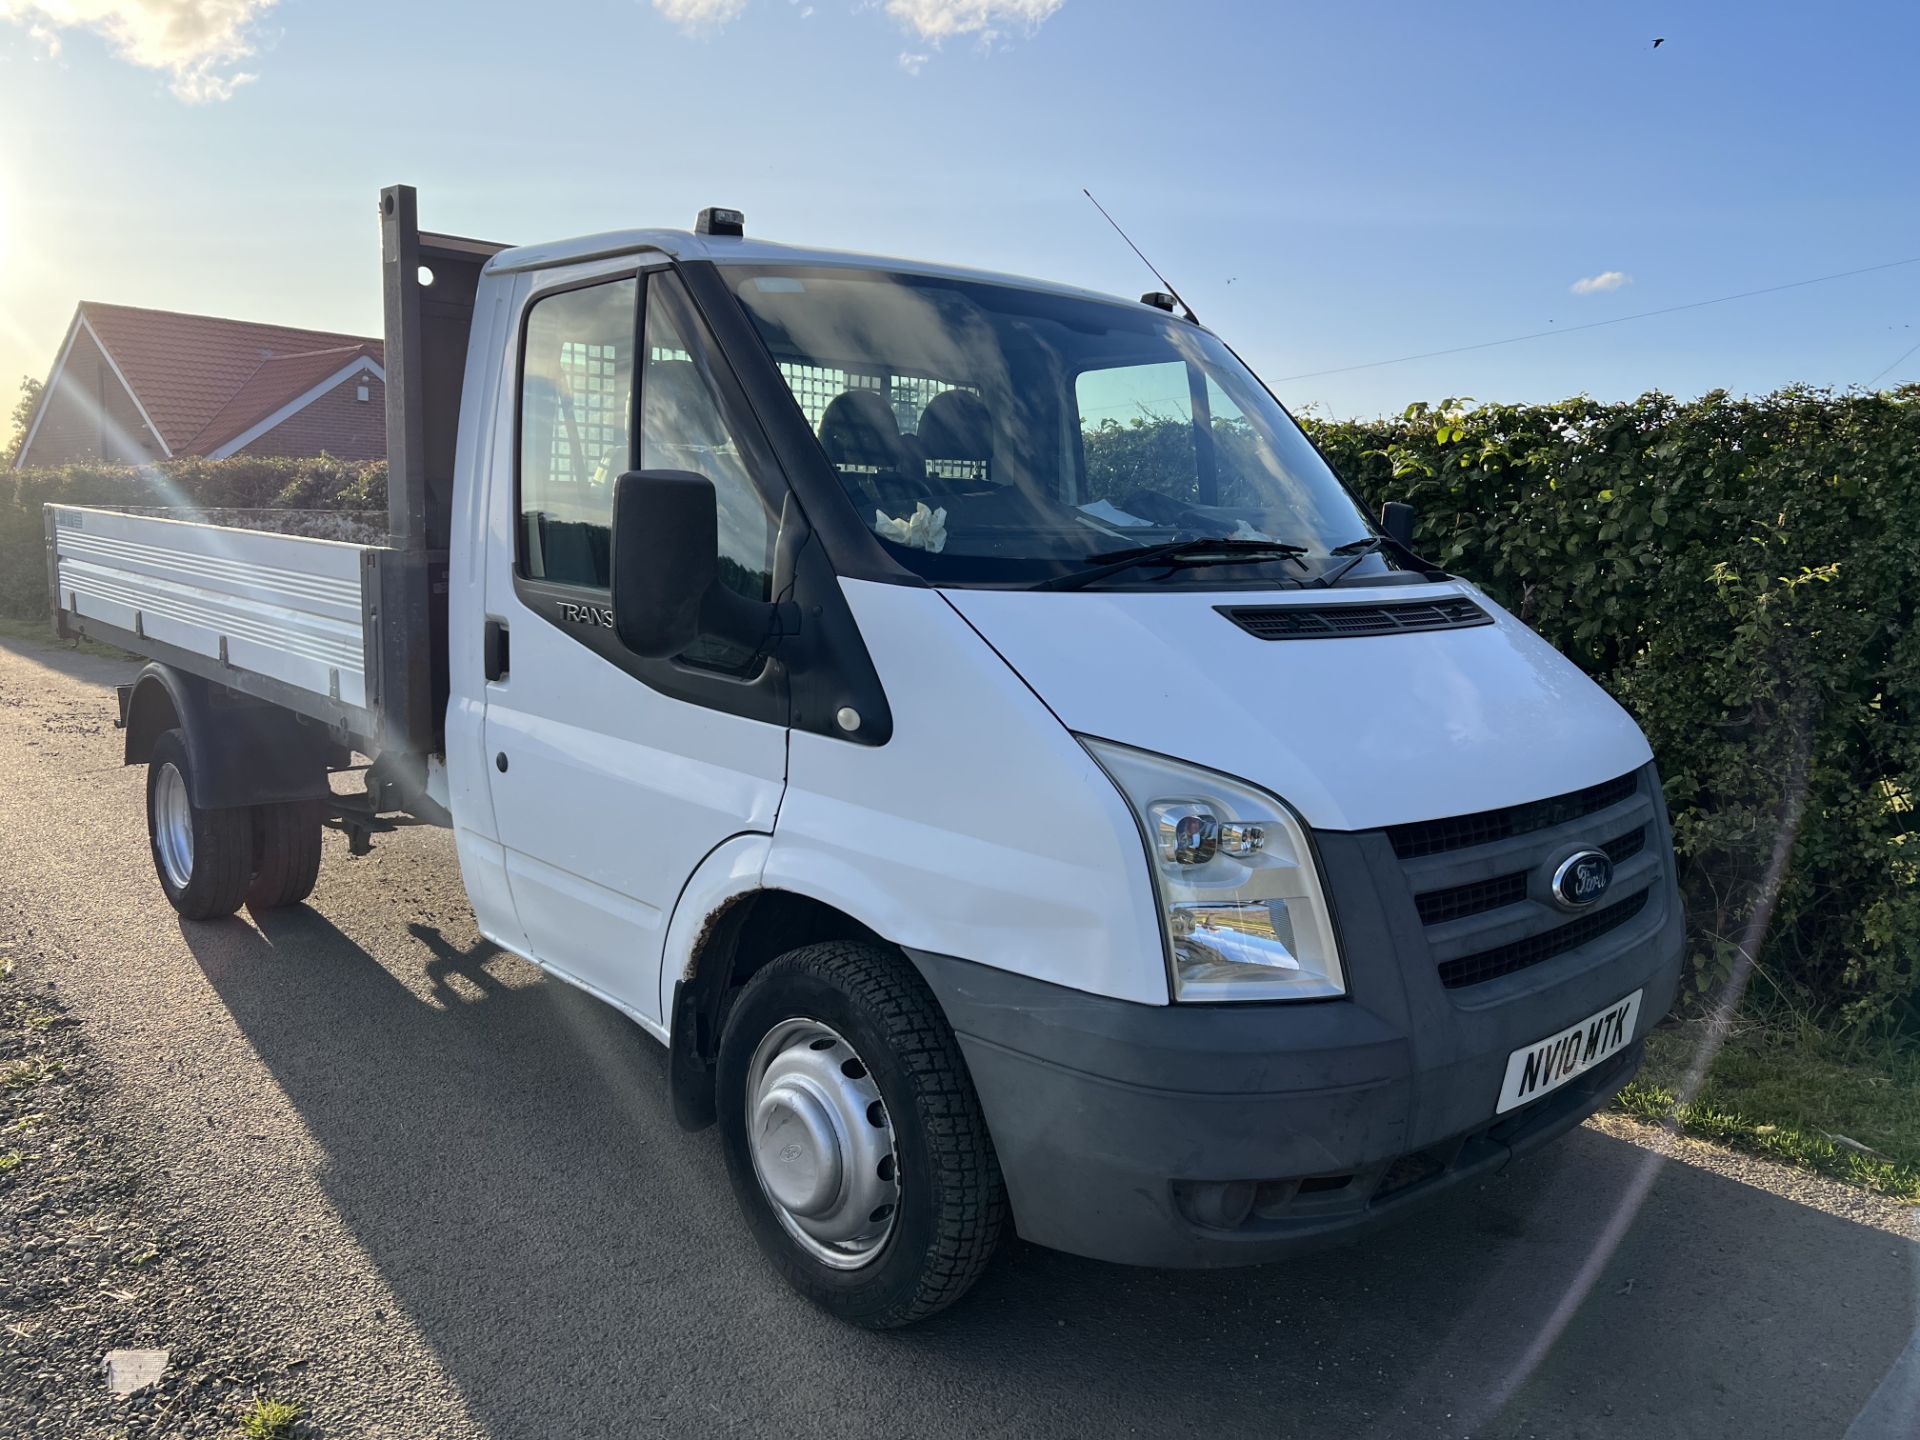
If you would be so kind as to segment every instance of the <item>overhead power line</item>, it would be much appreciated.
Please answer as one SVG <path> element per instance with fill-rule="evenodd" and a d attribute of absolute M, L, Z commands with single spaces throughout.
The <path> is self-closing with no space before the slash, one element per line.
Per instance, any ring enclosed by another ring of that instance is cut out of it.
<path fill-rule="evenodd" d="M 1869 380 L 1863 388 L 1871 389 L 1884 377 L 1895 370 L 1917 351 L 1920 351 L 1920 342 L 1916 342 L 1891 363 Z"/>
<path fill-rule="evenodd" d="M 1551 328 L 1500 339 L 1440 349 L 1388 359 L 1285 376 L 1271 382 L 1276 384 L 1378 368 L 1508 345 L 1536 339 L 1568 334 L 1703 308 L 1920 263 L 1920 255 L 1893 261 L 1703 300 L 1568 326 Z"/>

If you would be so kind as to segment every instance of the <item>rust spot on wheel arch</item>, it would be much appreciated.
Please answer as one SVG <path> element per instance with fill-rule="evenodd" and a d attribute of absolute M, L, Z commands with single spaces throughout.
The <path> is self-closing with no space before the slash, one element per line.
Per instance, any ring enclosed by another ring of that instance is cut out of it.
<path fill-rule="evenodd" d="M 701 959 L 723 920 L 741 903 L 757 895 L 760 891 L 747 891 L 731 896 L 707 914 L 695 939 L 681 978 L 683 982 L 692 982 L 696 977 Z"/>

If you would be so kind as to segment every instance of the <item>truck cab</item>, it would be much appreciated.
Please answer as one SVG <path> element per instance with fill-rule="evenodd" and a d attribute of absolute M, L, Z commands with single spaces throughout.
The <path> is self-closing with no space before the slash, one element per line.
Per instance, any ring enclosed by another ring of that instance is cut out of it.
<path fill-rule="evenodd" d="M 803 1295 L 865 1326 L 917 1320 L 959 1298 L 1010 1223 L 1025 1239 L 1098 1259 L 1174 1267 L 1270 1260 L 1381 1221 L 1578 1124 L 1634 1073 L 1643 1036 L 1673 1003 L 1682 956 L 1673 844 L 1645 739 L 1601 689 L 1471 583 L 1416 554 L 1404 513 L 1377 523 L 1226 343 L 1160 295 L 1136 301 L 959 268 L 774 245 L 749 237 L 733 212 L 706 212 L 695 230 L 624 232 L 519 249 L 420 237 L 409 191 L 386 192 L 393 536 L 361 557 L 361 688 L 319 697 L 83 600 L 84 561 L 49 523 L 53 592 L 61 622 L 156 656 L 125 701 L 129 760 L 150 765 L 149 829 L 170 899 L 195 859 L 245 850 L 212 906 L 292 902 L 283 835 L 401 807 L 451 827 L 481 932 L 621 1010 L 668 1047 L 673 1112 L 691 1129 L 717 1124 L 745 1219 L 769 1260 Z M 251 790 L 211 737 L 235 715 L 275 783 Z M 364 753 L 382 780 L 350 815 L 326 775 Z"/>

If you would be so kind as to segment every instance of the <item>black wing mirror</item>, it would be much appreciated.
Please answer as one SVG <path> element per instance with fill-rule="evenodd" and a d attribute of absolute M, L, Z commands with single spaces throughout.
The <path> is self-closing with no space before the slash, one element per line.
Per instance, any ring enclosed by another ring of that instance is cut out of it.
<path fill-rule="evenodd" d="M 615 482 L 610 557 L 610 579 L 616 633 L 629 649 L 646 658 L 670 658 L 685 652 L 700 636 L 700 610 L 707 594 L 717 583 L 717 504 L 713 484 L 703 476 L 678 470 L 623 473 Z"/>
<path fill-rule="evenodd" d="M 754 650 L 769 649 L 795 627 L 796 607 L 751 599 L 719 583 L 717 495 L 710 479 L 685 471 L 654 470 L 623 473 L 614 484 L 610 553 L 610 581 L 615 632 L 626 647 L 644 658 L 667 659 L 679 656 L 705 635 L 721 638 Z"/>

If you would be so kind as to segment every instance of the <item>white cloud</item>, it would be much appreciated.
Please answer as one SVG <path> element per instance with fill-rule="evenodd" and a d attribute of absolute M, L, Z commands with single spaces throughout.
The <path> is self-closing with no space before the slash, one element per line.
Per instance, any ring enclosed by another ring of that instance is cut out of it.
<path fill-rule="evenodd" d="M 884 0 L 887 14 L 911 27 L 922 38 L 936 43 L 960 36 L 977 35 L 987 43 L 997 39 L 1008 25 L 1031 31 L 1060 9 L 1065 0 Z"/>
<path fill-rule="evenodd" d="M 936 47 L 946 40 L 975 35 L 988 46 L 1011 30 L 1032 31 L 1059 10 L 1066 0 L 884 0 L 884 12 Z M 715 32 L 741 16 L 749 0 L 650 0 L 655 11 L 690 35 Z M 925 58 L 906 64 L 918 51 L 902 57 L 903 66 L 914 74 Z M 33 0 L 49 7 L 74 0 Z M 815 7 L 808 3 L 800 12 L 803 19 L 812 16 Z M 864 0 L 857 8 L 869 8 L 875 0 Z M 19 0 L 0 0 L 1 7 Z"/>
<path fill-rule="evenodd" d="M 0 19 L 23 25 L 53 53 L 59 52 L 59 31 L 77 29 L 105 35 L 120 57 L 133 64 L 169 74 L 173 93 L 194 103 L 227 99 L 236 87 L 256 78 L 235 68 L 254 52 L 255 23 L 276 5 L 277 0 L 0 0 Z"/>
<path fill-rule="evenodd" d="M 902 70 L 911 75 L 918 75 L 931 57 L 925 53 L 902 52 L 898 57 L 898 62 Z"/>
<path fill-rule="evenodd" d="M 746 0 L 652 0 L 654 8 L 673 24 L 690 33 L 703 33 L 718 30 L 736 18 L 745 8 Z"/>
<path fill-rule="evenodd" d="M 1614 291 L 1632 283 L 1632 277 L 1622 271 L 1608 270 L 1595 275 L 1578 279 L 1570 286 L 1571 293 L 1581 296 Z"/>

